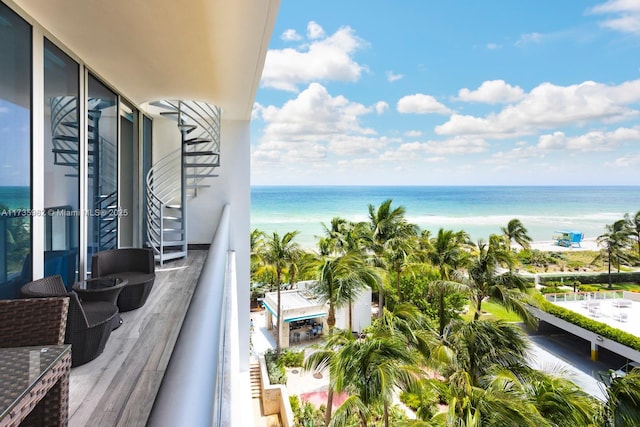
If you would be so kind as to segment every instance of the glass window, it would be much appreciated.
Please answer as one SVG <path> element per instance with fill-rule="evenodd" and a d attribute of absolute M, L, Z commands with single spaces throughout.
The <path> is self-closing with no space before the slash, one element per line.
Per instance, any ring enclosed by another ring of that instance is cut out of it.
<path fill-rule="evenodd" d="M 89 209 L 88 222 L 88 242 L 87 259 L 90 260 L 93 254 L 103 250 L 117 248 L 118 180 L 117 182 L 118 156 L 117 148 L 118 124 L 117 95 L 94 77 L 90 75 L 88 79 L 87 120 L 88 131 L 87 204 Z M 91 268 L 89 260 L 87 267 Z"/>
<path fill-rule="evenodd" d="M 69 289 L 76 282 L 79 252 L 79 172 L 80 168 L 79 153 L 79 65 L 52 43 L 45 39 L 44 48 L 44 184 L 45 227 L 44 244 L 45 249 L 44 260 L 44 276 L 59 274 Z"/>
<path fill-rule="evenodd" d="M 31 144 L 32 135 L 31 126 L 32 115 L 31 110 L 32 88 L 31 80 L 32 62 L 32 39 L 31 26 L 0 1 L 0 298 L 13 298 L 19 296 L 20 287 L 31 279 L 30 253 L 31 249 Z"/>

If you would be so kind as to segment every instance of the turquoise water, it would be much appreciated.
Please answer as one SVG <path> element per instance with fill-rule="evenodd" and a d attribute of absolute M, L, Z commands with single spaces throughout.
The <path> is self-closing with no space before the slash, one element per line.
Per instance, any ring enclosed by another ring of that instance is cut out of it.
<path fill-rule="evenodd" d="M 30 207 L 30 187 L 16 186 L 0 186 L 0 205 L 9 209 L 28 208 Z"/>
<path fill-rule="evenodd" d="M 338 216 L 353 221 L 366 221 L 368 217 L 368 204 L 378 205 L 388 198 L 393 200 L 392 207 L 405 206 L 406 218 L 420 227 L 435 232 L 440 228 L 467 231 L 473 239 L 486 238 L 493 233 L 500 233 L 500 226 L 505 226 L 510 219 L 517 218 L 521 220 L 535 241 L 550 241 L 556 230 L 570 229 L 582 231 L 587 239 L 594 239 L 604 232 L 604 226 L 621 218 L 626 213 L 634 214 L 640 210 L 640 186 L 592 187 L 530 187 L 498 186 L 422 187 L 415 186 L 393 187 L 291 186 L 252 186 L 251 227 L 270 233 L 276 231 L 283 233 L 296 230 L 300 232 L 297 240 L 303 247 L 312 248 L 323 231 L 321 224 L 329 224 L 333 217 Z"/>

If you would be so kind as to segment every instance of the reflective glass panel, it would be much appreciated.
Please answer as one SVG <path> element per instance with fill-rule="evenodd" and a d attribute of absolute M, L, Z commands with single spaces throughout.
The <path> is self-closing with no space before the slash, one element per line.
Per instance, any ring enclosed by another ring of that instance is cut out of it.
<path fill-rule="evenodd" d="M 44 115 L 44 186 L 45 226 L 44 245 L 45 249 L 44 260 L 44 276 L 60 274 L 69 290 L 77 279 L 79 236 L 79 173 L 80 169 L 79 118 L 79 65 L 52 43 L 45 39 L 44 50 Z"/>
<path fill-rule="evenodd" d="M 18 298 L 20 287 L 32 278 L 32 271 L 29 263 L 31 247 L 31 143 L 32 135 L 31 125 L 32 115 L 31 110 L 32 88 L 31 82 L 32 68 L 32 43 L 31 26 L 0 1 L 0 298 Z"/>

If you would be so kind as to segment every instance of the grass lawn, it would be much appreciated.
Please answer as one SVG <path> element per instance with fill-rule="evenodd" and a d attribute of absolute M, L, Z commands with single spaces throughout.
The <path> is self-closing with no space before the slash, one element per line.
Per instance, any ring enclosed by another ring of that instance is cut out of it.
<path fill-rule="evenodd" d="M 483 313 L 480 318 L 483 319 L 497 319 L 502 320 L 508 322 L 520 322 L 523 320 L 517 314 L 507 311 L 505 308 L 491 300 L 487 301 L 488 302 L 483 302 L 482 307 Z M 470 310 L 462 316 L 463 319 L 468 320 L 472 320 L 475 312 L 474 308 L 470 306 Z"/>

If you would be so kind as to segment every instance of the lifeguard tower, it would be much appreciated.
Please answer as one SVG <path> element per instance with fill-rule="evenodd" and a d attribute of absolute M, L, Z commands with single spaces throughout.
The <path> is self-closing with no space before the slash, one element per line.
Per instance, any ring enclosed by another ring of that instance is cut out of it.
<path fill-rule="evenodd" d="M 575 247 L 580 248 L 581 246 L 581 242 L 584 237 L 584 233 L 577 231 L 572 231 L 563 230 L 559 231 L 555 231 L 556 235 L 554 237 L 555 242 L 556 240 L 556 245 L 571 248 Z"/>

